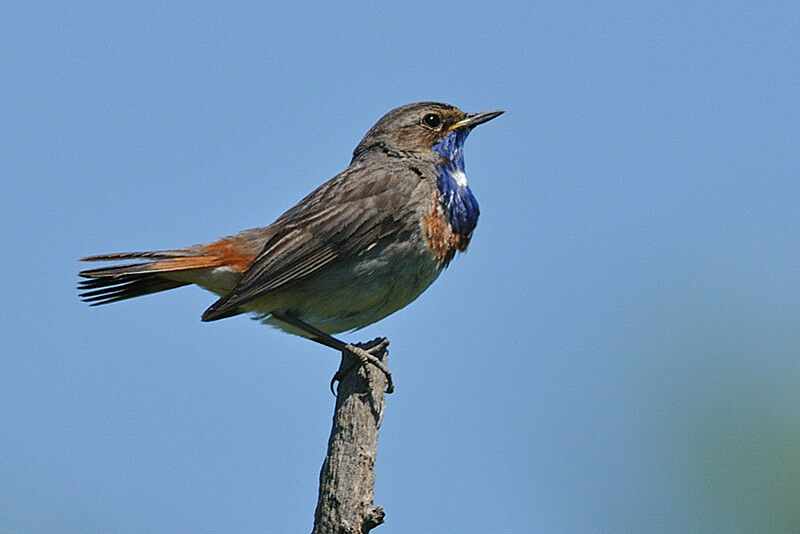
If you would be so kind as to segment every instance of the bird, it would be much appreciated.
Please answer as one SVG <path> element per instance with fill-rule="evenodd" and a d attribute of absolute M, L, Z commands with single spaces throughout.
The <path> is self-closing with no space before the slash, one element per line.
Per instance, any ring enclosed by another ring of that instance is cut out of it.
<path fill-rule="evenodd" d="M 207 243 L 167 250 L 102 254 L 81 258 L 87 262 L 128 262 L 80 271 L 79 296 L 93 307 L 194 284 L 220 297 L 202 315 L 201 320 L 207 322 L 247 313 L 266 324 L 354 356 L 369 376 L 368 363 L 376 366 L 387 378 L 386 392 L 394 390 L 390 371 L 376 355 L 388 345 L 388 339 L 377 339 L 369 346 L 344 342 L 332 335 L 357 330 L 380 320 L 411 303 L 440 275 L 457 253 L 467 251 L 481 211 L 465 175 L 463 145 L 472 129 L 503 114 L 502 109 L 468 114 L 451 105 L 437 102 L 416 102 L 389 111 L 370 128 L 355 149 L 348 167 L 306 196 L 268 226 L 251 229 Z"/>

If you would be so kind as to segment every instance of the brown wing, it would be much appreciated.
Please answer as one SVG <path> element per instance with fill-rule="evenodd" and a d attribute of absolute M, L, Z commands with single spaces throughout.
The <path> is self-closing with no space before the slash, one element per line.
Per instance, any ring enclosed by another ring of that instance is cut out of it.
<path fill-rule="evenodd" d="M 327 265 L 358 254 L 381 239 L 397 234 L 414 216 L 414 210 L 408 206 L 414 190 L 420 183 L 420 177 L 405 166 L 397 165 L 379 168 L 351 167 L 316 190 L 268 227 L 273 233 L 262 251 L 231 292 L 213 304 L 202 316 L 202 320 L 211 321 L 242 313 L 239 306 L 308 276 Z"/>

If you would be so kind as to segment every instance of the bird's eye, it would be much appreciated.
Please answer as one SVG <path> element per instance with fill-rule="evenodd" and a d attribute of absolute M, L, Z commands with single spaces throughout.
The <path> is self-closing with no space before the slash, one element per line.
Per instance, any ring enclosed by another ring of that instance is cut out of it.
<path fill-rule="evenodd" d="M 424 116 L 422 120 L 423 125 L 431 129 L 436 129 L 441 125 L 442 121 L 439 115 L 433 113 L 429 113 Z"/>

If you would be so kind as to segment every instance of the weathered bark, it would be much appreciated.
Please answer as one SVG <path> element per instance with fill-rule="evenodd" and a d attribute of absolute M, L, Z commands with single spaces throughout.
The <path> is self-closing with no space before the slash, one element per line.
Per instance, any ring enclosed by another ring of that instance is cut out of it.
<path fill-rule="evenodd" d="M 340 368 L 333 425 L 328 444 L 328 451 L 321 470 L 318 501 L 315 516 L 313 534 L 364 534 L 385 521 L 383 508 L 373 505 L 375 474 L 374 470 L 379 430 L 383 417 L 386 377 L 373 366 L 369 365 L 369 381 L 363 367 L 348 353 L 343 353 Z M 373 354 L 385 363 L 388 356 L 385 346 L 388 341 L 382 344 L 380 339 L 360 346 L 368 350 L 373 347 Z"/>

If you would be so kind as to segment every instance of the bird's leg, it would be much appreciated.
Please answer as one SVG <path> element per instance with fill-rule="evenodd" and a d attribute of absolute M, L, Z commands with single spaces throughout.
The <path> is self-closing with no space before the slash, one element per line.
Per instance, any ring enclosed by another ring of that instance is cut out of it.
<path fill-rule="evenodd" d="M 334 387 L 335 382 L 339 381 L 352 371 L 354 367 L 359 366 L 364 368 L 370 389 L 372 388 L 372 383 L 367 364 L 372 363 L 382 371 L 386 377 L 387 382 L 386 389 L 386 393 L 392 393 L 394 389 L 391 373 L 383 362 L 378 357 L 389 344 L 388 338 L 376 338 L 371 341 L 363 343 L 359 343 L 348 345 L 348 352 L 353 355 L 359 361 L 355 362 L 349 359 L 342 359 L 340 367 L 331 379 L 330 386 L 331 391 L 335 394 Z"/>
<path fill-rule="evenodd" d="M 378 338 L 366 344 L 348 344 L 326 333 L 290 314 L 282 312 L 274 312 L 270 314 L 276 319 L 287 323 L 311 335 L 311 340 L 339 351 L 347 352 L 356 358 L 364 369 L 368 380 L 371 385 L 368 363 L 378 368 L 385 376 L 387 381 L 386 388 L 386 394 L 392 393 L 394 389 L 391 373 L 383 361 L 375 355 L 381 353 L 389 345 L 389 340 L 385 338 Z M 331 389 L 334 382 L 349 372 L 350 368 L 344 369 L 340 368 L 334 376 L 331 382 Z"/>

